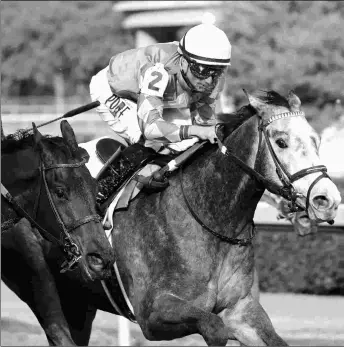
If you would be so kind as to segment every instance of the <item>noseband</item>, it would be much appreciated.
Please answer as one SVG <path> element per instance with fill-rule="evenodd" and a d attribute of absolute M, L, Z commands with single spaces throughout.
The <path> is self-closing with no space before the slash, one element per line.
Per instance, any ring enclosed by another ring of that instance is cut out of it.
<path fill-rule="evenodd" d="M 269 150 L 276 167 L 276 172 L 282 184 L 282 187 L 275 183 L 268 180 L 255 170 L 250 167 L 238 158 L 227 149 L 218 138 L 218 144 L 222 153 L 227 156 L 232 158 L 237 163 L 247 172 L 253 176 L 268 190 L 273 193 L 281 196 L 290 202 L 290 212 L 295 212 L 304 211 L 307 213 L 309 206 L 310 195 L 313 188 L 322 178 L 330 178 L 327 173 L 327 168 L 323 165 L 319 165 L 303 169 L 291 175 L 278 158 L 273 148 L 267 133 L 267 126 L 277 120 L 297 116 L 305 116 L 304 112 L 299 111 L 297 112 L 287 112 L 272 116 L 265 123 L 259 116 L 258 132 L 259 130 L 259 141 L 258 150 L 256 158 L 256 162 L 262 147 L 262 137 L 264 136 Z M 296 181 L 308 175 L 317 172 L 322 172 L 311 184 L 308 190 L 306 198 L 306 207 L 299 204 L 296 199 L 305 196 L 297 192 L 293 184 Z"/>
<path fill-rule="evenodd" d="M 85 157 L 81 162 L 70 164 L 56 164 L 46 167 L 41 159 L 39 170 L 40 172 L 40 180 L 38 194 L 34 204 L 33 217 L 30 216 L 18 203 L 1 183 L 1 193 L 11 204 L 16 212 L 22 217 L 24 217 L 41 232 L 42 236 L 53 243 L 61 246 L 66 256 L 66 259 L 61 266 L 61 272 L 64 272 L 75 269 L 76 265 L 82 256 L 78 246 L 71 238 L 70 233 L 79 227 L 92 221 L 99 223 L 101 219 L 99 215 L 95 214 L 93 215 L 89 215 L 78 220 L 74 223 L 70 225 L 66 225 L 63 221 L 54 203 L 46 178 L 46 171 L 61 168 L 76 168 L 80 167 L 86 163 Z M 37 212 L 40 199 L 42 183 L 44 185 L 51 208 L 54 214 L 59 226 L 62 231 L 59 239 L 55 237 L 41 226 L 39 224 L 35 219 Z"/>

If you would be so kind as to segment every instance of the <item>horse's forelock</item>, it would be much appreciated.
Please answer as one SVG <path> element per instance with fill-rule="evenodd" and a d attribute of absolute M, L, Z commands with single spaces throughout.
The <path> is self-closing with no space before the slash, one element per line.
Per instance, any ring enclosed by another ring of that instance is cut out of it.
<path fill-rule="evenodd" d="M 33 136 L 32 132 L 29 132 L 24 129 L 18 129 L 15 133 L 7 135 L 1 142 L 1 154 L 10 154 L 29 148 L 33 147 L 34 143 Z M 58 154 L 55 148 L 59 148 L 61 153 L 66 157 L 72 157 L 72 154 L 68 147 L 64 141 L 61 137 L 53 137 L 49 135 L 44 135 L 41 140 L 48 146 L 46 146 L 55 158 Z"/>
<path fill-rule="evenodd" d="M 278 93 L 272 90 L 264 91 L 265 90 L 260 90 L 258 94 L 254 96 L 264 103 L 268 104 L 266 105 L 281 106 L 290 109 L 290 106 L 288 100 L 284 97 Z"/>
<path fill-rule="evenodd" d="M 33 134 L 30 132 L 28 132 L 23 129 L 18 129 L 15 133 L 7 135 L 1 142 L 1 150 L 2 154 L 10 154 L 17 151 L 30 147 L 33 145 Z"/>

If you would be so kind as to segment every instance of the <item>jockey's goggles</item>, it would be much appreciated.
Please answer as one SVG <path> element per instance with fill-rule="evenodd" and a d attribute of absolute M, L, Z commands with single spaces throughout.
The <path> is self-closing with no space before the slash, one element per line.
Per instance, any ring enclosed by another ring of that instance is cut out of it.
<path fill-rule="evenodd" d="M 190 59 L 186 59 L 189 65 L 191 73 L 197 78 L 201 80 L 208 79 L 206 78 L 211 77 L 214 79 L 216 79 L 220 77 L 224 72 L 226 68 L 226 66 L 220 66 L 210 65 L 200 64 Z"/>

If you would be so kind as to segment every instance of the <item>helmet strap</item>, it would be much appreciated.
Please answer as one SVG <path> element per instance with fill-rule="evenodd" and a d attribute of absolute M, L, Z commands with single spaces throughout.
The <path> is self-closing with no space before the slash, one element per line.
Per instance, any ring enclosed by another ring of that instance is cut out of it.
<path fill-rule="evenodd" d="M 189 68 L 189 64 L 186 71 L 186 73 L 183 69 L 181 65 L 181 60 L 180 63 L 180 68 L 181 74 L 184 80 L 187 85 L 191 90 L 193 92 L 198 92 L 190 81 L 186 74 Z M 184 57 L 183 59 L 185 59 Z"/>

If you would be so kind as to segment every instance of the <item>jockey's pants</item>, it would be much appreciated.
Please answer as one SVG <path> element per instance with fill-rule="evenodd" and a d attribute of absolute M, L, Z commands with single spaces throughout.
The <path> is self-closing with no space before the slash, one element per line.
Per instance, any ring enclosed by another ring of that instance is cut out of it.
<path fill-rule="evenodd" d="M 137 111 L 137 105 L 135 102 L 119 97 L 112 92 L 108 83 L 107 74 L 108 66 L 92 77 L 90 84 L 90 93 L 92 101 L 98 100 L 101 104 L 96 109 L 100 116 L 109 126 L 113 131 L 121 136 L 130 144 L 138 142 L 142 134 L 138 124 Z"/>

